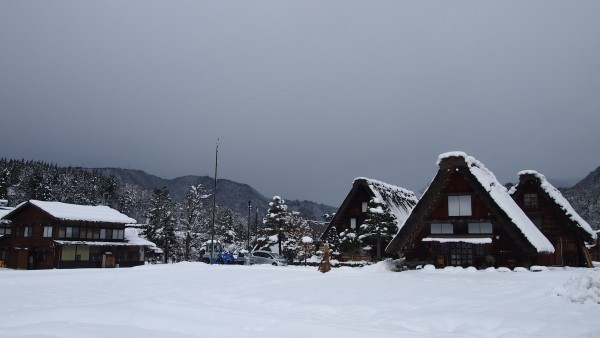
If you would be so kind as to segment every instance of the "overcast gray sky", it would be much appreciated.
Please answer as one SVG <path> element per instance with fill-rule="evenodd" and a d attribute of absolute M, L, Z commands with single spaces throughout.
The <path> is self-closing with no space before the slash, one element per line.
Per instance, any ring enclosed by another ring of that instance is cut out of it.
<path fill-rule="evenodd" d="M 219 177 L 249 184 L 268 197 L 275 195 L 340 205 L 355 177 L 366 176 L 417 191 L 427 186 L 437 170 L 437 156 L 445 151 L 462 150 L 482 161 L 502 182 L 515 181 L 518 170 L 535 169 L 551 178 L 581 178 L 600 165 L 600 1 L 441 1 L 269 0 L 187 1 L 2 1 L 0 8 L 0 157 L 42 160 L 63 165 L 133 168 L 167 178 L 191 174 L 213 175 L 215 142 L 220 137 Z"/>

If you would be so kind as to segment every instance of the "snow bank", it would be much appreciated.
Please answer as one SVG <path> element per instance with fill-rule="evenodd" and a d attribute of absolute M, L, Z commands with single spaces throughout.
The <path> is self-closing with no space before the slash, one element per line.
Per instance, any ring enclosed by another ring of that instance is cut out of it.
<path fill-rule="evenodd" d="M 553 293 L 559 296 L 568 298 L 572 303 L 584 303 L 588 302 L 593 303 L 600 304 L 600 271 L 590 271 L 584 274 L 573 276 L 563 285 L 554 289 Z"/>
<path fill-rule="evenodd" d="M 384 338 L 410 337 L 485 338 L 528 337 L 560 338 L 571 337 L 598 337 L 600 333 L 600 307 L 595 301 L 571 302 L 550 291 L 564 284 L 568 294 L 575 294 L 582 281 L 595 287 L 582 290 L 598 289 L 597 272 L 588 277 L 590 270 L 581 268 L 553 269 L 544 273 L 489 273 L 467 269 L 438 270 L 434 273 L 423 273 L 433 266 L 426 266 L 420 271 L 389 272 L 386 268 L 388 261 L 361 268 L 337 268 L 323 275 L 314 267 L 275 267 L 268 265 L 243 266 L 188 263 L 148 265 L 125 269 L 90 269 L 27 271 L 0 269 L 0 288 L 8 291 L 3 294 L 1 312 L 6 320 L 0 321 L 0 337 L 32 337 L 91 338 L 114 337 L 145 338 L 239 337 L 250 338 L 301 338 L 305 337 Z"/>

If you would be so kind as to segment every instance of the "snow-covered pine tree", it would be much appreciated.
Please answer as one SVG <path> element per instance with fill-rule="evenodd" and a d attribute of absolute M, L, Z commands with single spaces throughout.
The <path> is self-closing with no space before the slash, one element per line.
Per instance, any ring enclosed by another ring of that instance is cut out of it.
<path fill-rule="evenodd" d="M 272 200 L 269 204 L 269 208 L 266 215 L 264 223 L 265 227 L 264 228 L 266 238 L 269 245 L 277 243 L 278 245 L 278 253 L 282 255 L 282 241 L 285 240 L 283 231 L 286 225 L 287 213 L 287 206 L 284 200 L 279 196 L 274 196 Z"/>
<path fill-rule="evenodd" d="M 286 219 L 285 226 L 282 230 L 284 240 L 281 242 L 282 252 L 282 256 L 288 260 L 289 263 L 300 259 L 299 255 L 302 254 L 303 247 L 302 240 L 303 237 L 312 235 L 307 223 L 300 214 L 299 212 L 288 212 Z"/>
<path fill-rule="evenodd" d="M 339 257 L 340 251 L 340 243 L 341 245 L 340 237 L 335 226 L 332 226 L 328 231 L 325 237 L 325 242 L 329 243 L 330 257 L 335 258 Z"/>
<path fill-rule="evenodd" d="M 232 209 L 226 208 L 220 208 L 217 212 L 217 221 L 218 229 L 215 229 L 217 236 L 224 248 L 228 248 L 229 246 L 233 244 L 237 246 L 237 244 L 241 239 L 237 230 L 236 223 L 235 225 L 236 219 L 235 214 Z"/>
<path fill-rule="evenodd" d="M 383 250 L 397 232 L 396 217 L 392 214 L 388 205 L 377 198 L 372 198 L 369 202 L 367 208 L 367 215 L 364 223 L 360 226 L 362 234 L 362 242 L 372 247 L 374 245 L 376 249 L 376 256 L 377 260 L 381 260 Z"/>
<path fill-rule="evenodd" d="M 154 189 L 151 197 L 148 223 L 143 227 L 143 235 L 149 240 L 157 244 L 164 252 L 165 263 L 172 256 L 176 242 L 175 229 L 175 222 L 176 222 L 173 203 L 166 187 Z"/>
<path fill-rule="evenodd" d="M 340 240 L 340 247 L 342 251 L 349 254 L 349 259 L 352 260 L 354 259 L 354 255 L 359 253 L 361 246 L 361 242 L 359 238 L 360 235 L 357 229 L 347 229 L 339 234 Z"/>
<path fill-rule="evenodd" d="M 202 258 L 198 256 L 202 242 L 202 230 L 204 224 L 208 218 L 206 209 L 203 202 L 210 196 L 200 184 L 191 187 L 186 196 L 181 209 L 182 213 L 180 224 L 180 229 L 182 236 L 182 241 L 181 248 L 183 259 L 189 261 L 194 261 Z"/>

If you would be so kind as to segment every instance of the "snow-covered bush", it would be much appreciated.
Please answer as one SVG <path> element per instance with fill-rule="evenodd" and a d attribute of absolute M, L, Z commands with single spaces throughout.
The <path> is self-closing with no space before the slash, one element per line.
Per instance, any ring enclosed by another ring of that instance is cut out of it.
<path fill-rule="evenodd" d="M 534 265 L 535 266 L 531 266 L 530 269 L 533 272 L 549 271 L 548 267 L 544 266 Z"/>
<path fill-rule="evenodd" d="M 600 272 L 596 271 L 589 271 L 588 273 L 571 277 L 563 286 L 557 287 L 551 292 L 559 296 L 567 297 L 571 302 L 578 303 L 582 303 L 591 302 L 600 304 Z"/>
<path fill-rule="evenodd" d="M 435 271 L 435 266 L 431 264 L 429 264 L 425 265 L 422 269 L 422 270 L 427 271 Z"/>

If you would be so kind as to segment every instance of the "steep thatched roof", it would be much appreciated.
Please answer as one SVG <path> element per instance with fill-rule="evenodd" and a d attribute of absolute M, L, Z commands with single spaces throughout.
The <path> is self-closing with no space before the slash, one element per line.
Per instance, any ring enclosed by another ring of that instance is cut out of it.
<path fill-rule="evenodd" d="M 355 197 L 357 192 L 360 187 L 367 189 L 370 193 L 371 197 L 376 198 L 387 205 L 392 213 L 396 218 L 397 226 L 400 227 L 408 217 L 412 209 L 417 203 L 418 199 L 412 191 L 380 181 L 363 177 L 354 179 L 352 188 L 344 200 L 338 211 L 331 221 L 326 230 L 322 234 L 321 238 L 324 239 L 329 229 L 337 223 Z"/>
<path fill-rule="evenodd" d="M 428 216 L 434 206 L 439 202 L 443 188 L 449 183 L 450 173 L 456 171 L 462 173 L 465 178 L 472 186 L 481 199 L 486 202 L 499 218 L 512 225 L 508 230 L 515 240 L 523 244 L 538 253 L 554 253 L 554 248 L 548 239 L 542 234 L 510 196 L 504 186 L 500 184 L 492 172 L 485 167 L 482 163 L 462 152 L 451 152 L 440 155 L 438 159 L 439 170 L 434 179 L 415 207 L 410 215 L 386 249 L 389 254 L 397 254 L 407 242 L 411 238 L 422 228 L 423 222 Z"/>
<path fill-rule="evenodd" d="M 569 220 L 570 225 L 577 227 L 587 242 L 591 242 L 597 238 L 596 232 L 592 228 L 573 208 L 560 191 L 549 182 L 544 175 L 532 170 L 526 170 L 519 172 L 519 184 L 511 188 L 509 192 L 511 196 L 513 196 L 518 193 L 520 187 L 526 182 L 530 182 L 536 185 L 539 191 L 545 194 L 550 200 L 554 202 L 554 206 Z"/>

